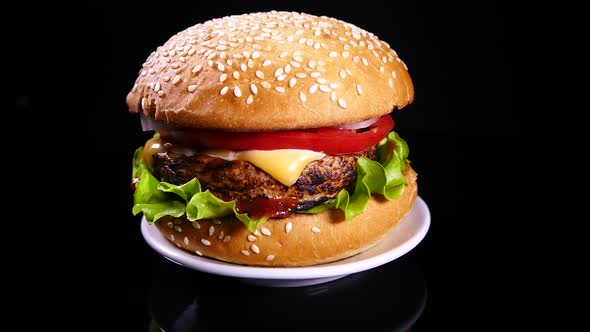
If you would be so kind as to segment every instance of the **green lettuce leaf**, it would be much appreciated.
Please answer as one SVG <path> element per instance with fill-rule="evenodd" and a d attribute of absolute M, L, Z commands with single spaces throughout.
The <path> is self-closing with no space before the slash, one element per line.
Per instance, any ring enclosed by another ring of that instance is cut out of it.
<path fill-rule="evenodd" d="M 403 193 L 406 182 L 402 172 L 407 168 L 409 149 L 407 143 L 392 131 L 387 135 L 384 143 L 378 147 L 377 154 L 379 162 L 364 158 L 357 159 L 357 180 L 354 191 L 352 195 L 345 189 L 341 190 L 335 199 L 329 200 L 322 204 L 305 211 L 299 211 L 299 213 L 319 213 L 331 209 L 339 209 L 343 211 L 346 219 L 351 219 L 365 211 L 372 194 L 378 194 L 383 195 L 386 199 L 391 200 L 399 198 Z"/>
<path fill-rule="evenodd" d="M 232 215 L 245 224 L 249 231 L 253 232 L 269 218 L 255 218 L 237 211 L 235 201 L 226 202 L 215 196 L 208 190 L 203 192 L 199 182 L 196 178 L 182 185 L 177 185 L 158 181 L 152 174 L 141 158 L 144 148 L 138 148 L 134 154 L 132 176 L 138 179 L 134 196 L 133 214 L 136 215 L 142 212 L 148 222 L 155 222 L 160 218 L 167 215 L 178 217 L 185 215 L 191 221 L 214 218 L 219 218 Z M 311 209 L 297 213 L 318 213 L 331 209 L 339 209 L 343 211 L 346 219 L 350 219 L 364 212 L 372 194 L 379 194 L 390 200 L 398 198 L 402 195 L 406 183 L 402 172 L 407 168 L 409 149 L 407 143 L 394 132 L 390 132 L 377 150 L 378 161 L 362 158 L 357 159 L 357 178 L 354 191 L 351 195 L 347 190 L 342 190 L 338 193 L 337 197 Z"/>

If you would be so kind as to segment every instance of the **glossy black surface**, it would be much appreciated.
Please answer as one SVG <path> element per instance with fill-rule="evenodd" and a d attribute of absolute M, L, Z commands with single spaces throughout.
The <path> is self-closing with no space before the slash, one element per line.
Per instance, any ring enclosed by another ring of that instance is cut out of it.
<path fill-rule="evenodd" d="M 237 280 L 207 275 L 197 276 L 192 272 L 163 260 L 154 274 L 149 290 L 148 305 L 152 324 L 168 331 L 225 331 L 232 329 L 256 328 L 256 330 L 273 331 L 277 329 L 295 331 L 305 330 L 322 322 L 330 322 L 331 328 L 340 330 L 354 328 L 376 331 L 404 331 L 410 328 L 421 315 L 427 301 L 426 285 L 422 273 L 410 262 L 403 260 L 365 273 L 354 274 L 333 282 L 298 288 L 268 288 L 249 285 Z M 228 313 L 235 313 L 245 319 L 228 319 Z M 362 310 L 361 307 L 373 307 L 371 311 Z M 382 275 L 390 275 L 389 279 L 384 279 Z M 381 307 L 372 305 L 381 302 Z"/>
<path fill-rule="evenodd" d="M 12 195 L 25 203 L 17 218 L 5 222 L 6 238 L 17 237 L 15 247 L 33 250 L 20 264 L 34 271 L 15 270 L 20 278 L 32 278 L 23 289 L 33 289 L 23 297 L 26 324 L 43 326 L 39 330 L 145 331 L 149 329 L 215 331 L 239 328 L 243 330 L 402 331 L 411 326 L 412 331 L 506 330 L 516 326 L 513 319 L 521 317 L 528 286 L 536 296 L 545 286 L 530 288 L 537 278 L 524 278 L 521 272 L 545 252 L 537 247 L 514 244 L 525 242 L 516 228 L 527 227 L 527 235 L 534 235 L 540 219 L 530 217 L 531 211 L 544 211 L 545 199 L 525 204 L 530 195 L 523 192 L 532 184 L 543 183 L 537 195 L 547 195 L 555 181 L 545 175 L 546 165 L 556 165 L 555 150 L 537 151 L 548 146 L 547 132 L 559 115 L 546 116 L 545 94 L 555 103 L 560 100 L 558 82 L 549 78 L 558 71 L 547 30 L 536 6 L 505 5 L 497 2 L 397 2 L 396 8 L 386 8 L 382 1 L 364 1 L 354 4 L 321 2 L 255 1 L 227 2 L 160 2 L 110 6 L 105 4 L 40 6 L 25 4 L 20 12 L 16 43 L 6 52 L 17 54 L 16 108 L 27 119 L 9 126 L 22 130 L 39 143 L 22 150 L 34 155 L 35 162 L 25 163 L 12 156 L 5 178 L 18 180 L 25 193 Z M 432 211 L 432 227 L 423 242 L 407 255 L 379 268 L 324 285 L 293 289 L 256 288 L 230 279 L 195 272 L 174 265 L 155 253 L 140 236 L 139 218 L 131 215 L 132 197 L 129 188 L 131 154 L 150 134 L 142 133 L 138 117 L 127 113 L 125 98 L 145 57 L 172 34 L 197 22 L 223 15 L 276 8 L 335 16 L 372 31 L 392 45 L 408 65 L 416 90 L 415 103 L 393 114 L 397 132 L 409 142 L 411 163 L 419 174 L 419 193 Z M 30 216 L 48 216 L 39 222 L 39 242 L 19 233 L 17 221 Z M 526 168 L 519 162 L 530 157 L 536 163 Z M 540 176 L 526 176 L 537 170 Z"/>

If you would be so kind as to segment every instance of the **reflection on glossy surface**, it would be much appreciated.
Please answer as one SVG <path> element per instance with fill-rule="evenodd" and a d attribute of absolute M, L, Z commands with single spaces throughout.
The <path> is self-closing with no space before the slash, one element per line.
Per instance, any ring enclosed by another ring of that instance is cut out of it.
<path fill-rule="evenodd" d="M 191 271 L 164 260 L 158 266 L 149 295 L 149 307 L 151 318 L 150 331 L 225 331 L 231 329 L 266 331 L 288 330 L 299 331 L 320 330 L 331 331 L 357 329 L 361 331 L 407 331 L 420 316 L 426 304 L 426 285 L 422 275 L 409 259 L 400 259 L 376 269 L 351 275 L 328 283 L 298 288 L 271 288 L 259 287 L 243 283 L 235 279 Z"/>

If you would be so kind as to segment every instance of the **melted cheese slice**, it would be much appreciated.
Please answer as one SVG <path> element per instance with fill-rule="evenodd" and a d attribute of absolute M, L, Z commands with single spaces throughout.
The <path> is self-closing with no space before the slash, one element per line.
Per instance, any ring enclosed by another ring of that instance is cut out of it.
<path fill-rule="evenodd" d="M 278 149 L 276 150 L 250 150 L 242 151 L 220 150 L 210 150 L 203 152 L 209 155 L 228 160 L 244 160 L 253 164 L 266 172 L 274 178 L 285 185 L 289 186 L 295 183 L 303 170 L 308 164 L 316 160 L 322 159 L 326 154 L 309 150 L 291 149 Z"/>

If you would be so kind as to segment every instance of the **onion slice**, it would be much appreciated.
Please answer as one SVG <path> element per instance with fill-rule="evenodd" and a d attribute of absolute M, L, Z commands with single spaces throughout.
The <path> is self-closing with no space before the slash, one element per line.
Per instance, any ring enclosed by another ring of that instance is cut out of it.
<path fill-rule="evenodd" d="M 370 126 L 376 122 L 380 118 L 378 117 L 366 120 L 348 124 L 342 125 L 337 127 L 338 129 L 351 130 L 366 128 Z"/>
<path fill-rule="evenodd" d="M 172 128 L 170 126 L 165 124 L 164 122 L 158 121 L 142 113 L 140 115 L 141 123 L 143 131 L 155 131 L 164 129 L 168 129 Z"/>

